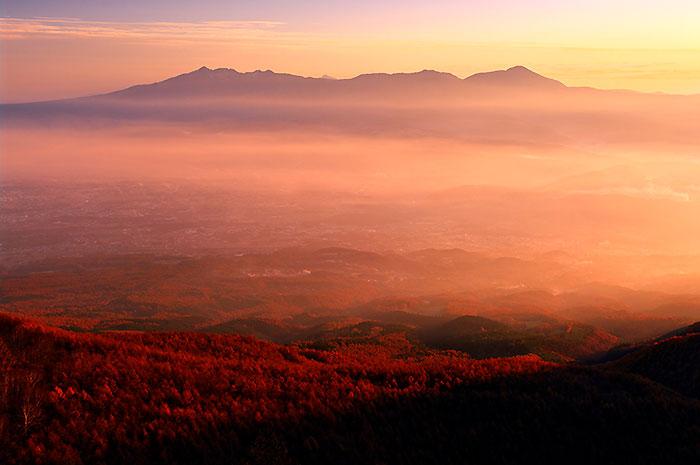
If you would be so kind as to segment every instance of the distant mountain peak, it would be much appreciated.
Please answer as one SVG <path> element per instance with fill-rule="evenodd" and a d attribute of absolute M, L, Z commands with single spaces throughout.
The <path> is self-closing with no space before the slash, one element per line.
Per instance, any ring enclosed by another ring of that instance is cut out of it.
<path fill-rule="evenodd" d="M 525 72 L 526 73 L 537 74 L 528 68 L 524 66 L 521 65 L 517 65 L 507 69 L 506 72 L 517 73 L 521 73 Z"/>
<path fill-rule="evenodd" d="M 466 78 L 465 81 L 486 85 L 509 86 L 524 86 L 545 88 L 566 87 L 563 83 L 546 77 L 539 74 L 522 65 L 518 65 L 504 70 L 500 70 L 475 74 Z"/>

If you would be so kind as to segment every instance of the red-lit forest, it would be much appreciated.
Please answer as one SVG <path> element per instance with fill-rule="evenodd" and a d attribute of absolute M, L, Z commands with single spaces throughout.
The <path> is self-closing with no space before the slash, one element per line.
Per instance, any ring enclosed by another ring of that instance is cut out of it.
<path fill-rule="evenodd" d="M 0 322 L 0 434 L 2 463 L 78 464 L 235 463 L 558 463 L 694 463 L 700 456 L 700 419 L 698 346 L 700 335 L 690 333 L 646 347 L 612 363 L 594 367 L 568 366 L 543 362 L 536 355 L 475 361 L 457 352 L 430 351 L 413 355 L 392 349 L 391 340 L 384 341 L 387 347 L 360 345 L 325 351 L 278 345 L 243 336 L 213 335 L 192 332 L 77 334 L 47 327 L 3 313 Z M 685 370 L 675 370 L 679 380 L 643 378 L 659 364 L 685 364 Z"/>

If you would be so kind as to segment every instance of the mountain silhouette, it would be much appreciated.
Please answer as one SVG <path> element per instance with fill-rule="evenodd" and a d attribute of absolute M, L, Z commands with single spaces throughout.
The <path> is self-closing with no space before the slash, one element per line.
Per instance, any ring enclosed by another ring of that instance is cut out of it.
<path fill-rule="evenodd" d="M 476 74 L 462 80 L 452 74 L 428 69 L 412 73 L 380 73 L 362 74 L 350 79 L 330 79 L 326 76 L 319 78 L 305 77 L 268 70 L 258 70 L 250 72 L 240 72 L 229 68 L 210 69 L 204 66 L 196 70 L 151 84 L 135 86 L 98 97 L 136 99 L 150 98 L 161 99 L 195 97 L 298 98 L 356 97 L 361 96 L 386 98 L 395 97 L 413 98 L 430 96 L 467 95 L 475 91 L 482 92 L 487 88 L 499 91 L 539 91 L 567 88 L 560 82 L 542 76 L 522 66 L 516 66 L 507 70 Z"/>
<path fill-rule="evenodd" d="M 512 86 L 545 89 L 558 89 L 566 87 L 563 83 L 540 75 L 523 66 L 515 66 L 506 70 L 502 70 L 475 74 L 465 79 L 467 83 L 490 86 Z"/>
<path fill-rule="evenodd" d="M 265 70 L 242 72 L 226 68 L 212 69 L 204 67 L 155 83 L 135 86 L 107 94 L 59 101 L 0 105 L 4 124 L 14 126 L 105 126 L 146 121 L 173 124 L 202 124 L 202 128 L 274 130 L 329 130 L 360 134 L 406 135 L 528 142 L 584 147 L 592 143 L 651 143 L 694 144 L 697 140 L 697 121 L 700 96 L 660 95 L 567 86 L 521 66 L 473 75 L 464 79 L 451 74 L 427 69 L 413 73 L 370 73 L 346 79 L 311 78 Z M 665 115 L 675 115 L 672 122 Z"/>

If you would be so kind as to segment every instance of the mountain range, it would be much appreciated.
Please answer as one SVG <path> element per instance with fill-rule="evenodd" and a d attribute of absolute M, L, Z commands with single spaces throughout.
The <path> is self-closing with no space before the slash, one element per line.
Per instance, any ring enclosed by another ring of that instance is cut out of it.
<path fill-rule="evenodd" d="M 428 69 L 412 73 L 369 73 L 346 79 L 338 79 L 325 75 L 319 78 L 301 76 L 264 70 L 242 72 L 229 68 L 210 69 L 203 66 L 196 70 L 153 83 L 136 85 L 109 93 L 55 101 L 0 105 L 4 110 L 44 104 L 106 102 L 155 100 L 225 98 L 305 100 L 314 99 L 319 103 L 350 98 L 394 101 L 398 99 L 409 99 L 407 103 L 447 97 L 472 100 L 501 98 L 505 96 L 546 94 L 564 96 L 599 95 L 633 98 L 646 98 L 654 101 L 700 99 L 699 95 L 684 95 L 654 94 L 623 90 L 601 90 L 588 87 L 569 87 L 558 81 L 539 74 L 523 66 L 516 66 L 503 70 L 477 73 L 462 79 L 452 74 Z"/>
<path fill-rule="evenodd" d="M 277 73 L 270 70 L 258 70 L 250 72 L 242 72 L 229 68 L 210 69 L 204 66 L 196 70 L 153 83 L 136 85 L 115 92 L 78 98 L 53 101 L 58 102 L 80 102 L 110 99 L 160 99 L 222 96 L 233 97 L 275 97 L 298 98 L 315 96 L 319 97 L 366 96 L 385 98 L 402 96 L 419 97 L 405 93 L 417 90 L 429 93 L 420 97 L 445 95 L 462 92 L 474 97 L 474 93 L 493 91 L 553 91 L 567 88 L 564 84 L 536 73 L 523 66 L 515 66 L 506 70 L 478 73 L 462 79 L 450 73 L 428 70 L 411 73 L 375 73 L 363 74 L 347 79 L 337 79 L 325 75 L 319 78 L 301 76 L 285 73 Z M 7 108 L 25 105 L 20 103 L 2 105 Z"/>
<path fill-rule="evenodd" d="M 664 95 L 566 86 L 560 82 L 540 75 L 520 65 L 504 70 L 477 74 L 461 79 L 451 74 L 428 70 L 415 73 L 365 74 L 349 79 L 310 78 L 261 70 L 243 73 L 230 69 L 209 69 L 205 67 L 157 83 L 136 86 L 106 94 L 59 101 L 0 105 L 5 127 L 108 127 L 148 123 L 187 124 L 187 130 L 293 130 L 329 131 L 365 135 L 410 136 L 511 141 L 544 144 L 555 144 L 587 149 L 602 143 L 693 145 L 697 143 L 697 121 L 700 117 L 700 96 Z"/>
<path fill-rule="evenodd" d="M 504 70 L 477 74 L 461 79 L 449 73 L 428 70 L 412 73 L 387 74 L 383 73 L 364 74 L 348 79 L 313 78 L 261 70 L 242 73 L 233 69 L 221 68 L 213 70 L 205 67 L 156 83 L 130 87 L 126 89 L 92 98 L 147 99 L 164 99 L 190 97 L 203 98 L 217 96 L 235 97 L 318 98 L 368 97 L 379 98 L 417 97 L 415 91 L 427 92 L 427 94 L 419 94 L 421 98 L 443 96 L 460 92 L 474 97 L 474 93 L 518 91 L 552 91 L 567 88 L 561 82 L 542 76 L 522 66 L 517 66 Z"/>

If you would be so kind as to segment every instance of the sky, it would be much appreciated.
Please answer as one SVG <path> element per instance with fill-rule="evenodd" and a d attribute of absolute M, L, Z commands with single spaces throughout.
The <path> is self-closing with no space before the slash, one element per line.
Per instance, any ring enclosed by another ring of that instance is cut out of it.
<path fill-rule="evenodd" d="M 700 93 L 700 1 L 696 0 L 450 0 L 419 1 L 415 0 L 328 0 L 322 1 L 246 0 L 240 1 L 206 0 L 3 0 L 0 4 L 0 102 L 38 101 L 94 94 L 160 80 L 205 66 L 212 68 L 225 67 L 245 71 L 263 69 L 309 76 L 331 75 L 340 79 L 370 72 L 407 72 L 434 69 L 465 77 L 474 73 L 523 65 L 566 84 L 675 93 Z"/>

